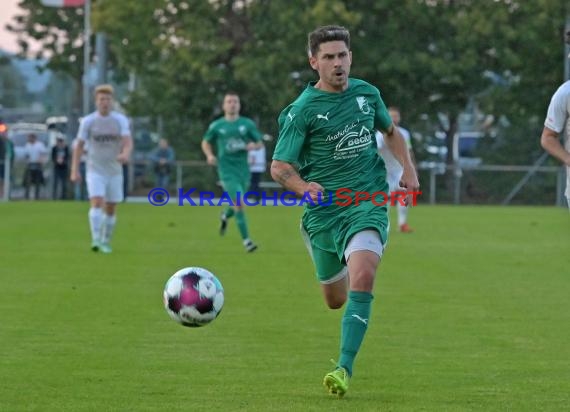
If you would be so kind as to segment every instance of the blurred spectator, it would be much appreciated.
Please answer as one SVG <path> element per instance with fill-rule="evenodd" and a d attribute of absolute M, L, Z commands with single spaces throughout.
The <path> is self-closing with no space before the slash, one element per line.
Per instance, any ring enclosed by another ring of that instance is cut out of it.
<path fill-rule="evenodd" d="M 150 158 L 153 163 L 153 168 L 156 179 L 156 187 L 164 188 L 167 189 L 169 184 L 170 175 L 173 165 L 174 165 L 175 155 L 174 151 L 166 139 L 160 139 L 158 147 L 151 153 Z"/>
<path fill-rule="evenodd" d="M 86 173 L 86 162 L 88 147 L 87 141 L 84 145 L 84 149 L 83 154 L 80 159 L 79 170 L 81 178 L 79 182 L 74 182 L 74 200 L 79 201 L 83 201 L 87 199 L 86 192 L 86 185 L 85 181 Z M 72 150 L 74 149 L 77 143 L 77 138 L 72 143 Z"/>
<path fill-rule="evenodd" d="M 11 171 L 14 161 L 14 151 L 13 144 L 6 134 L 0 131 L 0 198 L 3 198 L 4 194 L 4 186 L 5 170 L 6 160 L 8 160 L 10 169 Z"/>
<path fill-rule="evenodd" d="M 28 141 L 24 149 L 24 153 L 27 164 L 24 176 L 25 198 L 29 200 L 30 189 L 32 185 L 35 189 L 35 200 L 39 199 L 40 187 L 44 185 L 43 165 L 46 161 L 47 149 L 43 142 L 37 140 L 37 136 L 33 133 L 28 135 Z"/>
<path fill-rule="evenodd" d="M 56 145 L 52 147 L 51 158 L 53 165 L 53 191 L 52 196 L 54 200 L 58 198 L 58 187 L 60 192 L 59 199 L 63 200 L 66 198 L 67 190 L 67 177 L 69 170 L 70 152 L 63 136 L 57 136 Z"/>
<path fill-rule="evenodd" d="M 266 158 L 266 149 L 263 144 L 260 148 L 253 150 L 248 151 L 248 161 L 249 167 L 251 174 L 250 186 L 249 191 L 254 192 L 260 194 L 260 188 L 259 184 L 261 180 L 261 178 L 265 172 L 267 163 Z M 264 135 L 263 140 L 269 141 L 271 137 L 265 137 L 269 135 Z"/>

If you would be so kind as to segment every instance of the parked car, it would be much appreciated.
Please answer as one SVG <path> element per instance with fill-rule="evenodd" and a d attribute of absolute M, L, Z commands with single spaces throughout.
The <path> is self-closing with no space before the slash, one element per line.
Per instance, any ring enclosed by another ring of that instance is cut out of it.
<path fill-rule="evenodd" d="M 42 123 L 15 123 L 8 126 L 8 138 L 13 142 L 14 150 L 14 160 L 17 162 L 25 160 L 25 146 L 28 139 L 28 135 L 32 133 L 36 135 L 39 141 L 43 142 L 46 146 L 46 148 L 50 148 L 55 142 L 55 135 L 52 143 L 51 138 L 51 134 L 48 130 L 46 125 Z"/>
<path fill-rule="evenodd" d="M 15 161 L 19 161 L 24 160 L 24 148 L 27 142 L 28 135 L 32 133 L 36 135 L 39 141 L 43 142 L 47 149 L 50 150 L 56 143 L 58 137 L 64 137 L 66 136 L 57 129 L 42 123 L 14 123 L 8 126 L 8 138 L 14 143 Z"/>

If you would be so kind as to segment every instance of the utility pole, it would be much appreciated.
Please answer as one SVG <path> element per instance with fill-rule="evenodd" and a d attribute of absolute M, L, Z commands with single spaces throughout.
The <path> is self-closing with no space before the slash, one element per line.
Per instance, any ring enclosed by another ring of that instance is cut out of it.
<path fill-rule="evenodd" d="M 95 50 L 97 58 L 97 83 L 102 84 L 107 83 L 107 44 L 106 37 L 105 33 L 101 32 L 96 32 L 96 43 Z"/>
<path fill-rule="evenodd" d="M 570 80 L 570 5 L 567 4 L 566 9 L 566 19 L 564 32 L 565 38 L 564 47 L 565 45 L 564 54 L 564 81 Z M 557 184 L 557 204 L 564 207 L 563 194 L 563 185 L 560 185 L 560 190 Z M 566 180 L 567 182 L 569 172 L 567 166 L 566 168 L 562 167 L 559 173 L 558 180 L 564 181 L 564 172 L 566 172 Z M 567 137 L 570 131 L 566 131 Z"/>
<path fill-rule="evenodd" d="M 91 30 L 91 24 L 90 20 L 91 14 L 91 0 L 85 0 L 84 7 L 84 53 L 82 87 L 82 100 L 83 98 L 82 111 L 84 116 L 89 113 L 89 103 L 90 99 L 89 86 L 89 76 L 90 62 L 91 48 L 90 44 Z"/>

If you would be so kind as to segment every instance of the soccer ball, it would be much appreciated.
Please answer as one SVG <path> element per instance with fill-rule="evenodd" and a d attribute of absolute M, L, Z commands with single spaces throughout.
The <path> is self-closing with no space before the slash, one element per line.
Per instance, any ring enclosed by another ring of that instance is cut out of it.
<path fill-rule="evenodd" d="M 170 317 L 184 326 L 193 327 L 198 327 L 206 325 L 215 319 L 220 313 L 222 309 L 224 301 L 224 293 L 222 285 L 215 275 L 205 269 L 198 267 L 188 267 L 180 270 L 170 277 L 165 286 L 163 295 L 165 308 Z"/>

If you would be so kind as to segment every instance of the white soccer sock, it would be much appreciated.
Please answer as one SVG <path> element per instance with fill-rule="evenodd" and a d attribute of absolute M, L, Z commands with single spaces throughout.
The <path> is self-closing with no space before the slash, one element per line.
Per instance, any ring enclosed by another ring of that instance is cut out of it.
<path fill-rule="evenodd" d="M 91 207 L 88 214 L 89 218 L 91 233 L 93 241 L 100 241 L 101 237 L 101 226 L 103 218 L 103 212 L 101 208 L 97 208 Z"/>
<path fill-rule="evenodd" d="M 398 203 L 397 207 L 398 215 L 398 222 L 399 226 L 400 226 L 407 223 L 408 208 Z"/>
<path fill-rule="evenodd" d="M 113 232 L 115 227 L 116 221 L 117 220 L 116 215 L 106 215 L 105 217 L 105 221 L 103 227 L 102 241 L 105 243 L 109 243 L 112 237 Z"/>

